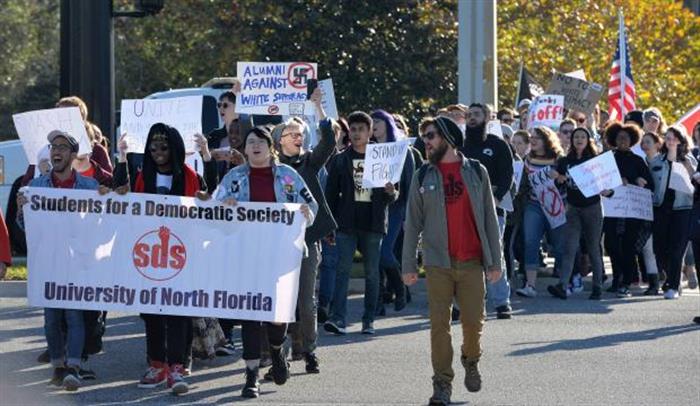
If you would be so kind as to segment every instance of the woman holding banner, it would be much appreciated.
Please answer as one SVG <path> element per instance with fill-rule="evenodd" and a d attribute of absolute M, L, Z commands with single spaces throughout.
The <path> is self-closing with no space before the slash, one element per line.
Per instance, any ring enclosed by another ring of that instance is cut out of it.
<path fill-rule="evenodd" d="M 605 247 L 610 257 L 613 273 L 613 280 L 608 292 L 617 293 L 618 297 L 622 298 L 631 296 L 630 286 L 637 272 L 636 253 L 641 250 L 646 243 L 650 234 L 647 223 L 643 220 L 631 218 L 605 218 L 604 222 L 605 242 Z M 641 128 L 634 124 L 622 124 L 618 122 L 614 122 L 606 128 L 605 135 L 608 145 L 613 148 L 617 166 L 624 185 L 629 184 L 653 190 L 653 182 L 649 169 L 643 159 L 632 152 L 631 147 L 639 142 L 641 135 Z"/>
<path fill-rule="evenodd" d="M 683 264 L 683 257 L 689 240 L 691 213 L 693 202 L 694 187 L 690 181 L 698 162 L 690 155 L 690 145 L 685 126 L 672 126 L 667 129 L 658 165 L 652 166 L 652 174 L 654 182 L 654 225 L 653 229 L 654 241 L 654 251 L 656 256 L 658 267 L 666 272 L 667 278 L 663 286 L 665 299 L 677 299 L 679 295 L 681 271 Z M 681 182 L 684 177 L 688 183 Z"/>
<path fill-rule="evenodd" d="M 523 211 L 515 216 L 522 217 L 520 224 L 522 228 L 525 247 L 524 258 L 526 274 L 526 284 L 521 288 L 516 290 L 517 294 L 524 297 L 537 297 L 536 285 L 537 273 L 540 266 L 539 255 L 540 244 L 546 232 L 549 243 L 553 246 L 556 263 L 560 264 L 562 259 L 564 236 L 564 227 L 559 223 L 552 224 L 551 219 L 559 217 L 564 207 L 562 195 L 558 189 L 542 185 L 550 179 L 550 171 L 554 169 L 558 160 L 563 154 L 557 135 L 549 128 L 542 126 L 533 128 L 530 140 L 530 151 L 524 159 L 524 170 L 518 194 L 518 210 Z"/>
<path fill-rule="evenodd" d="M 597 156 L 598 152 L 591 134 L 588 129 L 579 126 L 570 135 L 570 146 L 568 154 L 557 162 L 556 169 L 550 172 L 556 183 L 566 185 L 567 206 L 566 213 L 566 222 L 563 228 L 565 237 L 564 250 L 560 271 L 560 283 L 548 286 L 548 292 L 554 296 L 563 299 L 567 299 L 567 289 L 581 238 L 590 258 L 593 275 L 593 285 L 590 300 L 597 300 L 601 299 L 603 269 L 602 254 L 600 248 L 600 238 L 602 233 L 603 215 L 600 196 L 596 195 L 586 198 L 568 174 L 568 170 Z"/>
<path fill-rule="evenodd" d="M 215 199 L 229 205 L 235 205 L 239 202 L 259 202 L 302 203 L 301 210 L 307 221 L 307 227 L 312 225 L 318 206 L 302 177 L 289 166 L 279 163 L 270 130 L 266 127 L 255 127 L 246 133 L 243 140 L 247 162 L 229 171 L 220 184 Z M 289 368 L 283 346 L 287 332 L 287 324 L 262 322 L 254 320 L 242 320 L 243 357 L 246 365 L 246 382 L 241 395 L 247 398 L 256 398 L 260 395 L 258 382 L 262 341 L 262 329 L 266 328 L 272 356 L 272 366 L 270 373 L 276 385 L 283 385 L 289 379 Z"/>
<path fill-rule="evenodd" d="M 665 280 L 665 273 L 657 268 L 657 262 L 653 247 L 653 235 L 651 235 L 642 250 L 642 256 L 647 276 L 648 287 L 644 294 L 646 296 L 654 296 L 659 294 L 659 284 L 661 280 Z M 661 157 L 660 152 L 663 142 L 660 136 L 653 132 L 646 132 L 642 138 L 641 145 L 641 149 L 646 155 L 645 160 L 650 169 L 653 177 L 654 172 L 661 170 Z"/>

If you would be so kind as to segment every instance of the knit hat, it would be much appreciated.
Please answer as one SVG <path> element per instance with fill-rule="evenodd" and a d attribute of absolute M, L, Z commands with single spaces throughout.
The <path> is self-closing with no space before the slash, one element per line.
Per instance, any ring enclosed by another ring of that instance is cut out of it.
<path fill-rule="evenodd" d="M 439 117 L 435 119 L 435 123 L 441 135 L 449 144 L 455 148 L 463 147 L 464 135 L 462 131 L 456 123 L 452 119 L 445 117 Z"/>
<path fill-rule="evenodd" d="M 624 123 L 632 122 L 633 123 L 639 126 L 640 129 L 644 127 L 643 119 L 643 115 L 642 111 L 638 110 L 634 110 L 629 112 L 624 116 Z"/>

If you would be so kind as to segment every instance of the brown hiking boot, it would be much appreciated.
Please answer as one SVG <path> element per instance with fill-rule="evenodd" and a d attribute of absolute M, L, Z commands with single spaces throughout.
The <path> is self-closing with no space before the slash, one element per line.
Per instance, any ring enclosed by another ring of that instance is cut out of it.
<path fill-rule="evenodd" d="M 464 380 L 465 386 L 469 392 L 476 392 L 480 391 L 481 387 L 481 378 L 480 373 L 478 367 L 478 359 L 468 359 L 465 357 L 461 357 L 461 362 L 465 369 L 465 378 Z"/>
<path fill-rule="evenodd" d="M 439 380 L 433 379 L 433 394 L 429 400 L 429 405 L 435 405 L 446 406 L 450 404 L 450 400 L 452 391 L 452 387 L 450 383 Z"/>

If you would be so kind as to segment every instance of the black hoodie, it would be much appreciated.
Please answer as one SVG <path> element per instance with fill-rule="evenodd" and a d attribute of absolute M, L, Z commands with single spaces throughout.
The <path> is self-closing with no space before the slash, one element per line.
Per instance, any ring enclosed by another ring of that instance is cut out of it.
<path fill-rule="evenodd" d="M 485 135 L 485 125 L 474 128 L 467 127 L 465 138 L 464 145 L 460 150 L 466 157 L 478 160 L 487 169 L 492 186 L 494 197 L 500 202 L 510 189 L 513 182 L 513 157 L 511 149 L 503 139 L 493 135 Z"/>

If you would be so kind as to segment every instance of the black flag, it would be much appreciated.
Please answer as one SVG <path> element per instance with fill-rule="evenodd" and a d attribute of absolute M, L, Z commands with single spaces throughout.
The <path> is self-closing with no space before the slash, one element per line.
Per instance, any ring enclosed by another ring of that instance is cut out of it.
<path fill-rule="evenodd" d="M 535 97 L 539 95 L 544 93 L 544 89 L 538 82 L 530 72 L 526 69 L 521 62 L 520 69 L 519 82 L 519 86 L 515 102 L 515 106 L 516 110 L 521 100 L 526 99 L 534 100 Z"/>

